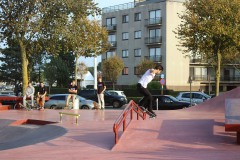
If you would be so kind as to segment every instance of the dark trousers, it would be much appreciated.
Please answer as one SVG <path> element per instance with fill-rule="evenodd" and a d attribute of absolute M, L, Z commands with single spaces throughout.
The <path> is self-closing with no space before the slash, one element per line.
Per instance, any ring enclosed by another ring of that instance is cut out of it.
<path fill-rule="evenodd" d="M 139 102 L 139 106 L 143 106 L 148 108 L 148 111 L 153 112 L 152 109 L 152 102 L 153 98 L 151 94 L 147 88 L 142 87 L 142 86 L 139 82 L 137 85 L 137 91 L 144 96 L 142 100 Z"/>

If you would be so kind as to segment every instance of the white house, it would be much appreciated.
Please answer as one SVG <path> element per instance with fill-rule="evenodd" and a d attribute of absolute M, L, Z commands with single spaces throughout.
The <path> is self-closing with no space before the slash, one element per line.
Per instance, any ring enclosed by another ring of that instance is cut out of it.
<path fill-rule="evenodd" d="M 83 81 L 80 82 L 81 89 L 82 88 L 86 88 L 87 85 L 94 85 L 94 78 L 92 74 L 88 71 L 87 74 L 83 75 Z M 78 81 L 82 80 L 81 79 L 80 76 L 77 76 Z"/>

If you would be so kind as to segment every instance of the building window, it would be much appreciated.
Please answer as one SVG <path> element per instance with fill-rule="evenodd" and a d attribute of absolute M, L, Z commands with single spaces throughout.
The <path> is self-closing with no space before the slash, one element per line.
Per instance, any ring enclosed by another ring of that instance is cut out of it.
<path fill-rule="evenodd" d="M 141 13 L 135 13 L 134 20 L 137 21 L 141 21 Z"/>
<path fill-rule="evenodd" d="M 140 75 L 140 72 L 138 67 L 134 67 L 134 74 L 136 75 Z"/>
<path fill-rule="evenodd" d="M 108 41 L 111 45 L 112 47 L 116 47 L 116 35 L 108 35 Z"/>
<path fill-rule="evenodd" d="M 141 57 L 141 49 L 134 49 L 134 56 L 137 57 Z"/>
<path fill-rule="evenodd" d="M 149 51 L 150 52 L 149 55 L 149 59 L 152 61 L 157 62 L 161 62 L 161 48 L 150 48 Z"/>
<path fill-rule="evenodd" d="M 160 23 L 161 15 L 161 10 L 152 10 L 154 11 L 150 11 L 149 14 L 149 24 L 155 24 Z"/>
<path fill-rule="evenodd" d="M 128 40 L 129 36 L 128 32 L 123 32 L 122 35 L 122 39 L 124 40 Z"/>
<path fill-rule="evenodd" d="M 123 58 L 127 58 L 129 56 L 128 51 L 129 50 L 122 50 L 122 56 Z"/>
<path fill-rule="evenodd" d="M 114 51 L 109 51 L 107 52 L 106 53 L 106 59 L 107 59 L 116 55 L 116 52 Z"/>
<path fill-rule="evenodd" d="M 122 75 L 128 75 L 128 67 L 124 67 L 124 69 L 122 71 Z"/>
<path fill-rule="evenodd" d="M 129 21 L 129 16 L 127 15 L 123 15 L 122 18 L 122 23 L 128 23 Z"/>
<path fill-rule="evenodd" d="M 149 38 L 148 42 L 151 43 L 161 43 L 161 29 L 157 28 L 158 29 L 150 29 L 149 32 Z"/>
<path fill-rule="evenodd" d="M 208 80 L 208 69 L 206 68 L 198 67 L 194 67 L 193 70 L 194 74 L 193 72 L 194 78 L 193 76 L 194 80 Z"/>
<path fill-rule="evenodd" d="M 134 38 L 137 39 L 141 39 L 141 31 L 135 31 L 134 34 Z"/>
<path fill-rule="evenodd" d="M 116 18 L 114 17 L 110 17 L 112 18 L 106 18 L 106 26 L 107 30 L 116 30 L 117 27 L 116 22 Z"/>
<path fill-rule="evenodd" d="M 114 17 L 110 17 L 112 18 L 106 18 L 106 25 L 109 26 L 116 25 L 116 18 Z"/>
<path fill-rule="evenodd" d="M 161 35 L 161 29 L 157 28 L 158 29 L 150 29 L 149 32 L 149 37 L 152 38 L 160 37 Z"/>

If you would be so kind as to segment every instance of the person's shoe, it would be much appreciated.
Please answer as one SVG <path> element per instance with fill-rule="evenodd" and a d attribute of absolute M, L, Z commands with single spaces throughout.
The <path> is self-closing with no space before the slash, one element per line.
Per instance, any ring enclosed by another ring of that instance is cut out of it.
<path fill-rule="evenodd" d="M 154 115 L 149 116 L 150 119 L 155 119 L 157 117 Z"/>

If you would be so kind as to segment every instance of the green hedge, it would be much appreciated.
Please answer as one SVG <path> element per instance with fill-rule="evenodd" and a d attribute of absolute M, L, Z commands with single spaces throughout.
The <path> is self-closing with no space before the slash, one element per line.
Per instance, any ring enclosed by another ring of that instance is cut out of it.
<path fill-rule="evenodd" d="M 122 89 L 127 97 L 132 99 L 137 99 L 138 101 L 139 97 L 142 97 L 142 95 L 137 92 L 136 86 L 136 84 L 134 88 L 133 86 L 129 88 Z M 68 88 L 57 88 L 53 87 L 53 89 L 52 87 L 48 93 L 49 94 L 61 94 L 68 93 Z M 149 91 L 154 95 L 158 95 L 161 94 L 161 89 L 156 89 L 156 85 L 155 87 L 151 86 L 153 87 L 149 87 Z M 164 87 L 163 94 L 167 95 L 171 95 L 175 97 L 179 92 L 178 92 L 171 90 L 166 90 Z"/>

